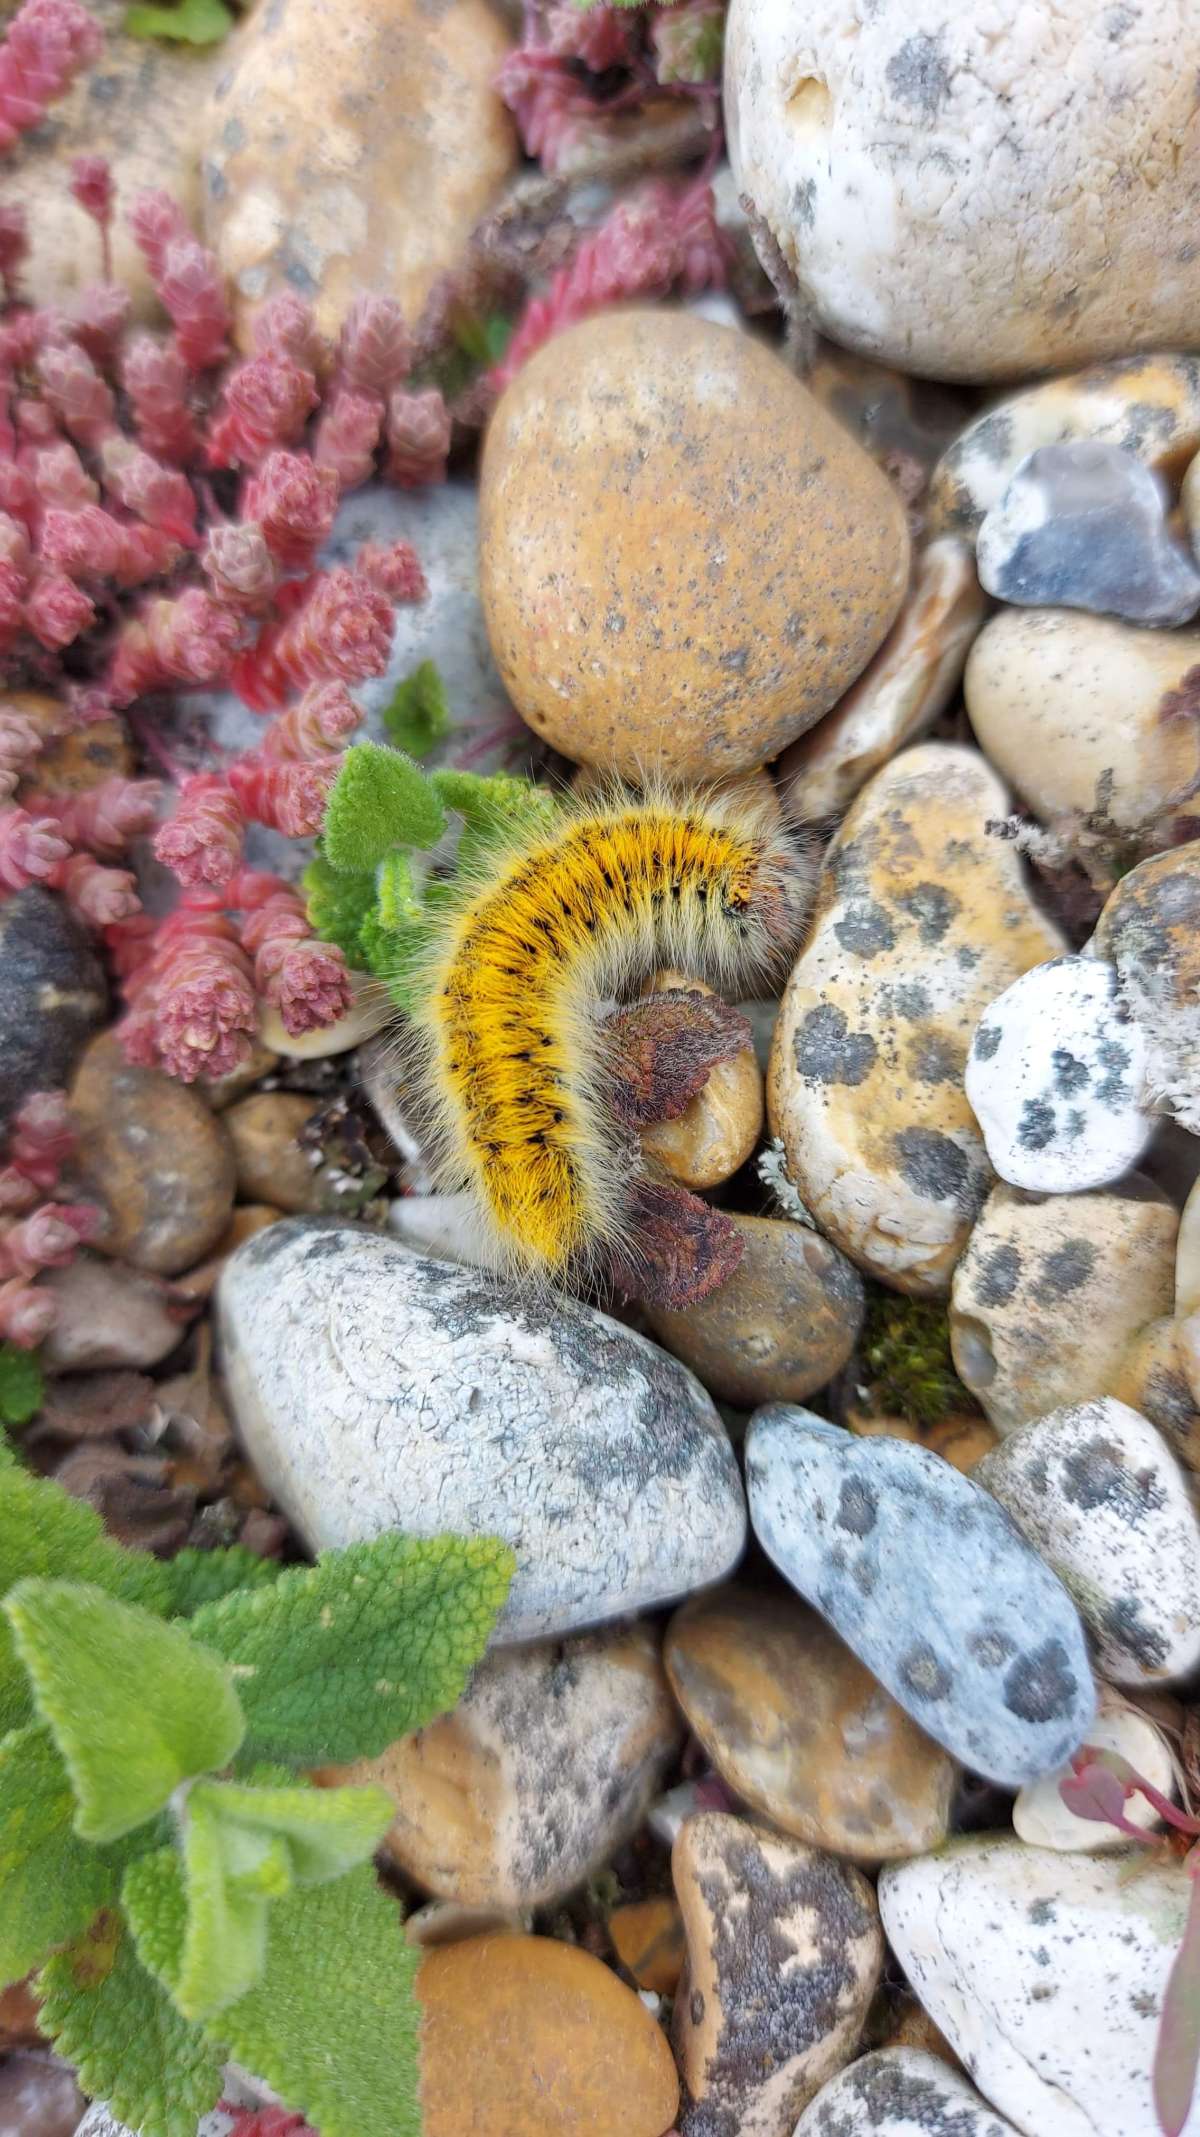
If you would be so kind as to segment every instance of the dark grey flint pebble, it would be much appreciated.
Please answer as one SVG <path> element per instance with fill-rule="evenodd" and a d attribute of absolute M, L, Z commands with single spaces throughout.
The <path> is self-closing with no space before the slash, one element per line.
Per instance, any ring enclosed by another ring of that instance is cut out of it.
<path fill-rule="evenodd" d="M 656 1346 L 595 1310 L 568 1300 L 521 1295 L 479 1271 L 419 1256 L 393 1240 L 347 1221 L 296 1219 L 279 1222 L 245 1243 L 226 1264 L 217 1295 L 229 1393 L 246 1448 L 270 1490 L 311 1548 L 341 1546 L 390 1530 L 501 1534 L 516 1551 L 518 1567 L 497 1634 L 502 1642 L 551 1637 L 656 1606 L 725 1577 L 742 1554 L 746 1512 L 735 1457 L 714 1405 L 696 1378 Z"/>
<path fill-rule="evenodd" d="M 32 886 L 0 901 L 0 1123 L 7 1119 L 33 1090 L 65 1085 L 88 1037 L 104 1021 L 108 1004 L 104 976 L 86 933 L 54 892 Z"/>
<path fill-rule="evenodd" d="M 1084 1739 L 1095 1710 L 1095 1694 L 1081 1622 L 1066 1590 L 987 1492 L 928 1450 L 891 1438 L 859 1439 L 800 1408 L 774 1404 L 755 1413 L 746 1440 L 746 1464 L 751 1522 L 765 1550 L 793 1586 L 824 1615 L 871 1672 L 918 1723 L 968 1767 L 1013 1788 L 1064 1762 Z"/>
<path fill-rule="evenodd" d="M 998 2115 L 959 2072 L 938 2056 L 913 2048 L 897 2046 L 867 2054 L 833 2078 L 803 2113 L 793 2137 L 1018 2137 L 1013 2124 Z"/>
<path fill-rule="evenodd" d="M 1075 608 L 1118 616 L 1145 625 L 1172 626 L 1187 622 L 1200 607 L 1200 570 L 1166 527 L 1166 493 L 1158 478 L 1132 450 L 1109 443 L 1081 440 L 1041 447 L 1019 465 L 1002 499 L 985 515 L 978 538 L 977 561 L 982 586 L 1003 600 L 1020 605 Z"/>

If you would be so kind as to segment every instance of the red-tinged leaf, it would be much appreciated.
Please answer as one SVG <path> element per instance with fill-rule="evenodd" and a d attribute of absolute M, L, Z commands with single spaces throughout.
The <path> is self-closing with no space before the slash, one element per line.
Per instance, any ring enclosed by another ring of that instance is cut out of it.
<path fill-rule="evenodd" d="M 1123 1815 L 1128 1792 L 1123 1781 L 1105 1767 L 1097 1756 L 1088 1759 L 1059 1784 L 1060 1797 L 1068 1809 L 1080 1819 L 1113 1825 L 1123 1829 L 1126 1822 Z"/>
<path fill-rule="evenodd" d="M 751 1043 L 752 1029 L 746 1016 L 717 997 L 685 988 L 660 990 L 613 1012 L 606 1025 L 611 1071 L 611 1102 L 621 1122 L 633 1127 L 678 1117 L 703 1087 L 714 1065 L 741 1052 Z"/>
<path fill-rule="evenodd" d="M 701 1301 L 730 1277 L 742 1258 L 743 1241 L 728 1217 L 679 1186 L 639 1180 L 632 1191 L 636 1211 L 635 1230 L 628 1253 L 612 1262 L 612 1276 L 620 1287 L 644 1302 L 678 1312 Z"/>
<path fill-rule="evenodd" d="M 1200 2060 L 1200 1877 L 1195 1873 L 1200 1864 L 1190 1861 L 1191 1887 L 1188 1916 L 1183 1939 L 1168 1980 L 1161 2017 L 1153 2072 L 1153 2097 L 1163 2137 L 1180 2137 L 1190 2112 Z"/>

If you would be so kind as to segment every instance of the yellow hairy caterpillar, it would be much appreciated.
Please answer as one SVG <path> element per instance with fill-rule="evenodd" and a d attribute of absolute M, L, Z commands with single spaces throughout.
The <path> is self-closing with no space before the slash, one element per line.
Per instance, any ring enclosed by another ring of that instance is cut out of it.
<path fill-rule="evenodd" d="M 569 803 L 553 827 L 525 833 L 492 854 L 488 875 L 473 882 L 448 916 L 425 970 L 416 1025 L 433 1127 L 433 1163 L 440 1187 L 470 1190 L 498 1258 L 509 1269 L 558 1281 L 603 1268 L 615 1250 L 633 1251 L 632 1195 L 639 1155 L 607 1104 L 605 1012 L 659 968 L 670 965 L 734 994 L 780 965 L 797 943 L 811 876 L 805 857 L 789 842 L 771 805 L 722 790 L 679 797 L 617 789 Z"/>

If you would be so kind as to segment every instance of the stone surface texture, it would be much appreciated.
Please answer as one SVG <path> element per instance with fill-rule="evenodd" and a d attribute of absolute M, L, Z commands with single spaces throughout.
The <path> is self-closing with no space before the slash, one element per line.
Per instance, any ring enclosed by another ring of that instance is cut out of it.
<path fill-rule="evenodd" d="M 940 2057 L 917 2048 L 891 2046 L 862 2057 L 824 2087 L 797 2124 L 794 2137 L 1019 2137 L 1014 2125 L 998 2115 L 971 2085 Z"/>
<path fill-rule="evenodd" d="M 0 900 L 0 1124 L 34 1091 L 64 1086 L 88 1038 L 103 1019 L 109 1002 L 104 974 L 89 937 L 55 893 L 33 885 Z"/>
<path fill-rule="evenodd" d="M 217 1245 L 230 1220 L 235 1182 L 233 1150 L 224 1129 L 197 1092 L 159 1072 L 129 1065 L 118 1039 L 107 1033 L 89 1044 L 70 1087 L 71 1116 L 79 1142 L 73 1163 L 84 1197 L 97 1202 L 105 1213 L 106 1223 L 96 1243 L 103 1251 L 152 1274 L 172 1276 L 190 1268 Z"/>
<path fill-rule="evenodd" d="M 1128 448 L 1092 439 L 1038 448 L 1018 467 L 1002 499 L 988 511 L 978 535 L 978 568 L 982 586 L 999 599 L 1025 606 L 1066 607 L 1119 616 L 1136 623 L 1167 627 L 1188 622 L 1200 607 L 1200 575 L 1189 553 L 1172 538 L 1165 523 L 1169 500 L 1165 484 Z"/>
<path fill-rule="evenodd" d="M 1200 844 L 1194 842 L 1149 857 L 1122 877 L 1107 900 L 1089 949 L 1114 963 L 1122 999 L 1144 1032 L 1148 1050 L 1147 1079 L 1156 1102 L 1193 1135 L 1200 1135 Z M 1194 678 L 1200 705 L 1200 667 Z"/>

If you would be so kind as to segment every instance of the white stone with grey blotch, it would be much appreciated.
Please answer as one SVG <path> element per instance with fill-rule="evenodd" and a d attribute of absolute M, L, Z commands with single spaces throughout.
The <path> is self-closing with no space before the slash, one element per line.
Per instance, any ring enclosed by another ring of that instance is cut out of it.
<path fill-rule="evenodd" d="M 983 2095 L 1027 2137 L 1161 2137 L 1150 2086 L 1164 1992 L 1186 1920 L 1191 1880 L 1177 1863 L 1140 1862 L 1134 1877 L 1124 1855 L 1076 1855 L 1029 1847 L 1010 1836 L 960 1838 L 931 1856 L 884 1868 L 878 1892 L 887 1937 L 923 2008 L 939 2026 Z M 1184 2124 L 1185 2137 L 1200 2137 L 1200 2102 Z"/>
<path fill-rule="evenodd" d="M 831 2080 L 805 2110 L 795 2128 L 794 2137 L 1019 2137 L 1013 2124 L 996 2113 L 972 2086 L 941 2057 L 912 2047 L 896 2046 L 865 2055 Z"/>
<path fill-rule="evenodd" d="M 1003 600 L 1021 606 L 1073 608 L 1117 616 L 1141 625 L 1168 627 L 1186 624 L 1200 607 L 1200 573 L 1189 552 L 1172 537 L 1167 526 L 1168 494 L 1163 482 L 1131 449 L 1099 440 L 1074 440 L 1038 448 L 1019 464 L 1003 496 L 986 514 L 978 535 L 977 566 L 983 588 Z"/>
<path fill-rule="evenodd" d="M 921 1727 L 968 1767 L 1012 1788 L 1062 1762 L 1084 1741 L 1095 1710 L 1095 1693 L 1081 1621 L 1064 1587 L 984 1489 L 925 1448 L 892 1438 L 858 1438 L 799 1407 L 776 1404 L 754 1412 L 744 1451 L 751 1520 L 762 1547 L 792 1586 L 824 1616 L 859 1659 Z"/>
<path fill-rule="evenodd" d="M 1187 1677 L 1200 1663 L 1200 1529 L 1183 1472 L 1160 1432 L 1137 1411 L 1109 1397 L 1058 1409 L 1018 1427 L 974 1468 L 973 1477 L 997 1498 L 1072 1595 L 1096 1643 L 1100 1670 L 1114 1683 L 1137 1687 Z"/>
<path fill-rule="evenodd" d="M 1146 1081 L 1147 1043 L 1141 1027 L 1123 1007 L 1114 966 L 1095 958 L 1067 955 L 1030 968 L 990 1004 L 975 1028 L 965 1071 L 965 1091 L 982 1130 L 989 1159 L 999 1176 L 1013 1186 L 1038 1193 L 1073 1193 L 1099 1188 L 1118 1180 L 1134 1166 L 1156 1130 Z"/>
<path fill-rule="evenodd" d="M 516 1552 L 517 1571 L 496 1632 L 500 1644 L 559 1635 L 657 1606 L 725 1576 L 742 1554 L 747 1519 L 736 1459 L 715 1407 L 697 1379 L 658 1347 L 590 1307 L 417 1254 L 361 1224 L 289 1218 L 244 1243 L 225 1266 L 217 1294 L 227 1387 L 247 1453 L 273 1496 L 312 1549 L 340 1546 L 388 1532 L 500 1534 Z"/>

